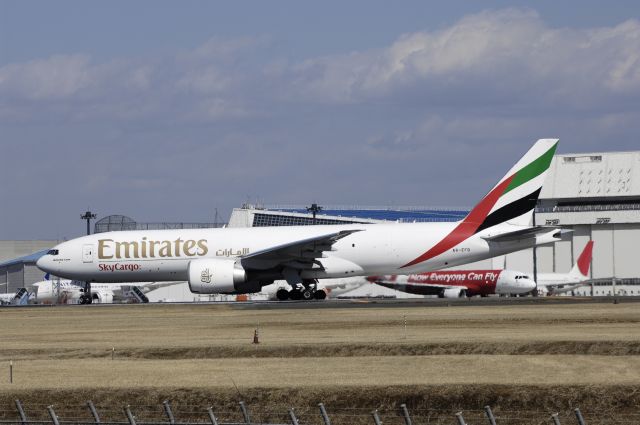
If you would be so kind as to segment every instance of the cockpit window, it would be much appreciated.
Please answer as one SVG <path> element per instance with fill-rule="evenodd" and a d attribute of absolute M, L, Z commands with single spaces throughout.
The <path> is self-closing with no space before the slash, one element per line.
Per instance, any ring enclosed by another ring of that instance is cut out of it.
<path fill-rule="evenodd" d="M 54 256 L 59 254 L 59 250 L 57 249 L 52 249 L 47 252 L 47 255 L 54 255 Z"/>

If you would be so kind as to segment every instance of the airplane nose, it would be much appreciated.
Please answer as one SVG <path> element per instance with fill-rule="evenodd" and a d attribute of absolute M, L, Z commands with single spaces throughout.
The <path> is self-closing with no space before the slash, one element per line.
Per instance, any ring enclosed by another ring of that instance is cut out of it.
<path fill-rule="evenodd" d="M 526 289 L 530 291 L 532 291 L 537 288 L 537 285 L 535 281 L 533 280 L 527 280 L 526 283 Z"/>
<path fill-rule="evenodd" d="M 51 270 L 49 266 L 49 261 L 47 257 L 47 255 L 45 255 L 41 257 L 36 261 L 36 266 L 41 270 L 47 272 L 51 272 Z"/>

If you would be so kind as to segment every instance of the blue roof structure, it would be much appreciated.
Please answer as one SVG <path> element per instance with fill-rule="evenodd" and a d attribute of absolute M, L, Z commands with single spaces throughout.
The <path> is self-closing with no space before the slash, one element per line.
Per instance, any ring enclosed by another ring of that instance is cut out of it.
<path fill-rule="evenodd" d="M 404 210 L 400 209 L 396 210 L 390 209 L 340 209 L 324 208 L 318 213 L 322 215 L 338 216 L 346 218 L 360 218 L 382 220 L 412 222 L 410 221 L 449 222 L 462 220 L 470 211 L 462 209 L 418 209 Z M 297 213 L 309 214 L 306 208 L 270 208 L 271 211 L 277 211 Z"/>
<path fill-rule="evenodd" d="M 5 267 L 14 265 L 18 264 L 31 263 L 35 263 L 37 260 L 48 252 L 48 248 L 25 256 L 10 260 L 6 261 L 7 262 L 0 263 L 0 267 Z"/>

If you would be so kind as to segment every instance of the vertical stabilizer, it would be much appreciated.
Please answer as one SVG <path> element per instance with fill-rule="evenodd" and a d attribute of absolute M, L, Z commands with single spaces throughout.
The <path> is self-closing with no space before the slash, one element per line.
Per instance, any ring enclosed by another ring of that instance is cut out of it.
<path fill-rule="evenodd" d="M 589 271 L 592 259 L 592 253 L 594 241 L 590 240 L 584 248 L 577 261 L 571 270 L 569 275 L 576 276 L 582 278 L 587 278 L 589 275 Z"/>
<path fill-rule="evenodd" d="M 558 143 L 559 139 L 539 139 L 528 151 L 472 210 L 462 222 L 476 227 L 475 233 L 490 227 L 504 223 L 526 226 L 531 224 L 532 214 Z"/>
<path fill-rule="evenodd" d="M 451 233 L 425 253 L 401 267 L 408 267 L 439 255 L 475 234 L 485 229 L 505 223 L 526 227 L 530 225 L 532 214 L 558 143 L 559 139 L 539 139 L 528 151 L 454 229 Z"/>

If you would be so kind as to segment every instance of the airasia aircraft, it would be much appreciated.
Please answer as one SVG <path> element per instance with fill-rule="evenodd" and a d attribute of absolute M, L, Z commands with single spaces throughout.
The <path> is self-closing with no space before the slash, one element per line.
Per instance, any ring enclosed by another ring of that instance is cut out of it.
<path fill-rule="evenodd" d="M 61 243 L 37 261 L 38 268 L 60 277 L 91 282 L 187 281 L 193 293 L 253 293 L 282 278 L 305 299 L 323 299 L 327 293 L 317 290 L 317 279 L 390 274 L 408 274 L 440 269 L 476 261 L 559 240 L 563 231 L 553 227 L 532 227 L 530 223 L 533 210 L 558 143 L 558 139 L 540 139 L 531 148 L 470 212 L 463 220 L 458 222 L 366 224 L 245 228 L 157 230 L 108 232 L 86 236 Z M 84 293 L 91 294 L 90 287 Z M 91 303 L 90 297 L 83 302 Z"/>
<path fill-rule="evenodd" d="M 525 294 L 537 289 L 540 295 L 564 292 L 574 289 L 584 284 L 587 280 L 592 257 L 593 241 L 588 241 L 574 266 L 569 273 L 546 273 L 537 275 L 537 282 L 527 273 L 510 270 L 472 270 L 438 271 L 401 276 L 373 276 L 366 278 L 371 282 L 386 287 L 408 293 L 420 295 L 436 295 L 442 298 L 453 298 L 478 295 L 483 296 L 497 294 L 504 295 Z"/>
<path fill-rule="evenodd" d="M 420 295 L 436 295 L 441 298 L 455 298 L 479 295 L 484 296 L 495 294 L 524 294 L 536 289 L 536 282 L 526 274 L 509 270 L 458 270 L 454 271 L 438 271 L 402 276 L 376 276 L 368 277 L 367 280 L 382 286 L 408 293 Z"/>

